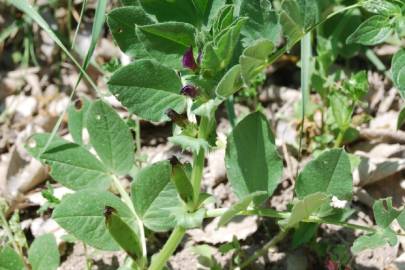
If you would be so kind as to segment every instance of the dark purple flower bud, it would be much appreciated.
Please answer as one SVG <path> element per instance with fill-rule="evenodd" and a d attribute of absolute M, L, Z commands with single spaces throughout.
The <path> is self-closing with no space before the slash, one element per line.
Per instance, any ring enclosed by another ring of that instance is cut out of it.
<path fill-rule="evenodd" d="M 198 95 L 198 91 L 196 87 L 192 85 L 185 85 L 181 90 L 181 94 L 189 97 L 194 98 Z"/>
<path fill-rule="evenodd" d="M 183 67 L 188 68 L 192 70 L 195 70 L 197 67 L 197 65 L 194 58 L 193 52 L 193 48 L 191 46 L 185 53 L 183 56 L 182 63 Z"/>

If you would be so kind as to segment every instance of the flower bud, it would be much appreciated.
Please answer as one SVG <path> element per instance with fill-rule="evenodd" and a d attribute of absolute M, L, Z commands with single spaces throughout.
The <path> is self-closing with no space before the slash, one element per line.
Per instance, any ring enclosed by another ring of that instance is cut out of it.
<path fill-rule="evenodd" d="M 197 97 L 198 93 L 198 91 L 196 87 L 192 85 L 185 85 L 181 90 L 181 94 L 189 97 L 193 98 Z"/>
<path fill-rule="evenodd" d="M 183 67 L 186 68 L 193 70 L 197 69 L 197 64 L 195 61 L 193 53 L 193 48 L 191 47 L 184 53 L 183 57 L 182 62 Z"/>

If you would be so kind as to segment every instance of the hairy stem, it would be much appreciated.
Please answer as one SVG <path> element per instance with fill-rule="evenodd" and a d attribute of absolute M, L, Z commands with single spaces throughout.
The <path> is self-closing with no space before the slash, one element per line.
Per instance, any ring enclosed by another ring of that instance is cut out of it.
<path fill-rule="evenodd" d="M 166 264 L 166 263 L 172 254 L 173 254 L 177 247 L 180 243 L 186 231 L 185 229 L 179 226 L 177 226 L 172 232 L 169 238 L 161 250 L 152 261 L 151 265 L 149 266 L 148 270 L 161 270 Z"/>
<path fill-rule="evenodd" d="M 268 242 L 260 249 L 258 250 L 253 254 L 246 260 L 240 265 L 240 269 L 242 269 L 246 267 L 259 258 L 266 254 L 270 248 L 274 247 L 276 245 L 282 240 L 283 240 L 288 233 L 288 230 L 281 230 Z"/>

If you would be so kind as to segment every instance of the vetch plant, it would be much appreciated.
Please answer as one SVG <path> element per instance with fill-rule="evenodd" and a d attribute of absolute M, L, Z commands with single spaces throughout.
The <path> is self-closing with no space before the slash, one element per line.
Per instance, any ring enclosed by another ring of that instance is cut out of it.
<path fill-rule="evenodd" d="M 113 9 L 107 16 L 107 22 L 115 40 L 122 51 L 135 59 L 131 64 L 121 67 L 108 78 L 108 89 L 130 113 L 150 122 L 173 122 L 173 135 L 168 140 L 193 154 L 192 164 L 183 163 L 176 157 L 141 167 L 135 161 L 135 144 L 128 125 L 102 97 L 95 101 L 84 100 L 68 109 L 68 123 L 72 141 L 48 134 L 37 134 L 31 137 L 26 146 L 29 153 L 49 167 L 52 178 L 75 192 L 62 198 L 53 210 L 52 217 L 58 224 L 77 239 L 97 249 L 110 251 L 123 250 L 128 255 L 125 265 L 119 269 L 163 269 L 189 229 L 201 227 L 204 219 L 220 217 L 219 226 L 225 226 L 235 215 L 255 215 L 278 220 L 279 232 L 263 247 L 241 261 L 236 267 L 246 268 L 292 232 L 295 246 L 301 245 L 315 234 L 319 224 L 326 223 L 363 231 L 367 233 L 356 240 L 352 248 L 353 253 L 387 244 L 397 244 L 397 234 L 390 226 L 395 219 L 405 230 L 405 211 L 393 208 L 390 199 L 376 201 L 373 208 L 377 227 L 366 227 L 346 222 L 354 210 L 344 206 L 352 199 L 352 176 L 353 164 L 344 149 L 336 148 L 325 150 L 309 162 L 298 175 L 295 184 L 295 196 L 289 211 L 278 211 L 265 207 L 265 203 L 273 194 L 281 180 L 283 165 L 269 121 L 261 111 L 251 113 L 238 122 L 227 138 L 225 163 L 228 179 L 239 202 L 229 208 L 209 210 L 204 206 L 214 198 L 201 190 L 205 156 L 216 145 L 216 112 L 219 106 L 240 90 L 251 85 L 263 71 L 304 37 L 328 19 L 346 11 L 362 7 L 377 14 L 364 22 L 346 41 L 369 45 L 381 42 L 395 31 L 400 35 L 405 5 L 399 1 L 378 1 L 383 7 L 366 0 L 331 12 L 323 11 L 316 1 L 284 0 L 277 10 L 267 0 L 246 0 L 236 1 L 214 0 L 202 1 L 180 0 L 169 1 L 153 0 L 134 1 L 123 1 L 124 6 Z M 361 72 L 347 79 L 343 92 L 336 84 L 330 87 L 334 94 L 327 93 L 323 98 L 330 107 L 339 129 L 338 136 L 343 136 L 349 127 L 353 109 L 366 90 L 365 73 Z M 35 240 L 28 252 L 29 263 L 33 269 L 57 269 L 56 240 L 47 235 Z M 0 265 L 12 265 L 8 269 L 23 269 L 22 258 L 8 245 L 0 251 Z M 147 232 L 172 232 L 161 250 L 156 254 L 149 254 Z M 403 93 L 403 49 L 394 56 L 392 67 L 392 78 L 394 82 Z M 46 264 L 37 258 L 45 251 L 45 247 L 53 255 Z M 133 179 L 128 190 L 121 180 L 129 175 Z M 89 143 L 83 139 L 84 129 L 89 133 Z M 336 146 L 340 147 L 343 141 L 339 138 Z M 380 29 L 382 24 L 390 29 Z"/>

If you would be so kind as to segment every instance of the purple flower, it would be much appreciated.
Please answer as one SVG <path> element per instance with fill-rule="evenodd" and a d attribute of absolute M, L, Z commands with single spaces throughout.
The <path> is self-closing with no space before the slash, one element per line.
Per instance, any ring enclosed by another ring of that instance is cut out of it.
<path fill-rule="evenodd" d="M 184 53 L 183 57 L 182 62 L 183 67 L 188 68 L 194 71 L 197 67 L 197 63 L 195 61 L 193 53 L 193 48 L 191 47 Z"/>
<path fill-rule="evenodd" d="M 181 90 L 181 94 L 189 97 L 194 98 L 198 95 L 198 91 L 196 87 L 192 85 L 185 85 Z"/>

